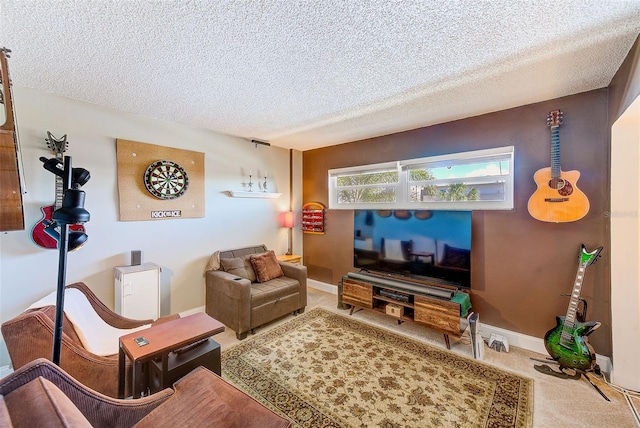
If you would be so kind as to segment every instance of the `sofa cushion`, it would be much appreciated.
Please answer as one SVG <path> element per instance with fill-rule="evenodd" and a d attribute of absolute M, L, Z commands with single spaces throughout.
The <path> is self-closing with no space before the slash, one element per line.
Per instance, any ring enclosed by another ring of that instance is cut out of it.
<path fill-rule="evenodd" d="M 263 245 L 252 246 L 229 250 L 224 250 L 220 251 L 220 258 L 230 258 L 241 257 L 246 255 L 257 254 L 262 253 L 267 251 L 266 245 L 262 244 Z"/>
<path fill-rule="evenodd" d="M 296 293 L 300 291 L 300 284 L 297 280 L 284 276 L 262 283 L 251 284 L 251 305 L 253 309 L 266 303 L 278 300 L 282 298 Z"/>
<path fill-rule="evenodd" d="M 255 272 L 250 261 L 251 254 L 248 254 L 241 257 L 231 258 L 220 258 L 220 265 L 225 272 L 250 280 L 252 282 L 256 282 L 257 280 Z"/>
<path fill-rule="evenodd" d="M 284 276 L 284 274 L 273 250 L 271 250 L 264 253 L 250 256 L 250 261 L 255 272 L 258 282 L 266 282 L 270 280 Z"/>
<path fill-rule="evenodd" d="M 67 396 L 48 380 L 43 377 L 39 377 L 14 390 L 4 397 L 10 415 L 12 427 L 92 427 L 88 421 Z"/>

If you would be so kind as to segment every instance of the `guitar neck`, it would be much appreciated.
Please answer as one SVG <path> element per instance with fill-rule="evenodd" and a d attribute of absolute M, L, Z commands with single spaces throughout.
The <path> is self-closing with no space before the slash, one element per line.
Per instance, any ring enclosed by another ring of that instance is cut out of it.
<path fill-rule="evenodd" d="M 559 178 L 561 174 L 560 159 L 560 145 L 559 126 L 552 126 L 551 129 L 551 178 Z"/>
<path fill-rule="evenodd" d="M 64 187 L 63 178 L 56 175 L 55 178 L 56 182 L 55 183 L 55 210 L 56 210 L 62 207 L 63 198 L 64 192 Z M 56 152 L 56 159 L 63 161 L 63 156 L 61 152 Z"/>
<path fill-rule="evenodd" d="M 0 123 L 0 130 L 15 132 L 16 130 L 13 102 L 11 80 L 9 76 L 7 63 L 8 53 L 12 51 L 5 48 L 0 48 L 0 73 L 1 71 L 0 83 L 2 86 L 2 102 L 5 106 L 4 113 L 5 118 L 4 123 Z"/>
<path fill-rule="evenodd" d="M 580 299 L 580 295 L 586 266 L 581 264 L 578 268 L 570 301 L 564 323 L 560 339 L 560 345 L 570 346 L 573 340 L 573 331 L 575 327 L 576 317 L 577 312 Z"/>
<path fill-rule="evenodd" d="M 566 318 L 568 324 L 569 322 L 573 328 L 579 303 L 582 284 L 586 267 L 581 265 L 578 269 L 575 280 L 570 302 L 567 313 Z"/>

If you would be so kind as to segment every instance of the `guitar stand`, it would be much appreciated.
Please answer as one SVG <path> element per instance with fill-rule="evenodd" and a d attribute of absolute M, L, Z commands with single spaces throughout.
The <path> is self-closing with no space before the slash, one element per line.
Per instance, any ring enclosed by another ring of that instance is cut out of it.
<path fill-rule="evenodd" d="M 571 379 L 575 380 L 580 379 L 583 375 L 587 380 L 606 401 L 611 401 L 602 391 L 591 379 L 587 374 L 588 373 L 584 371 L 569 369 L 575 372 L 572 374 L 564 371 L 562 366 L 560 366 L 560 371 L 556 371 L 547 365 L 534 365 L 534 369 L 539 372 L 545 374 L 564 379 Z M 542 360 L 534 358 L 530 359 L 537 361 L 546 362 L 559 365 L 556 361 L 550 360 Z"/>
<path fill-rule="evenodd" d="M 577 371 L 573 374 L 568 373 L 564 371 L 557 371 L 546 365 L 534 365 L 534 369 L 541 373 L 545 374 L 564 379 L 572 379 L 576 380 L 581 377 L 581 373 Z"/>
<path fill-rule="evenodd" d="M 611 401 L 600 389 L 596 384 L 592 382 L 592 381 L 588 376 L 586 372 L 582 372 L 582 373 L 584 376 L 589 382 L 597 391 L 606 401 Z"/>

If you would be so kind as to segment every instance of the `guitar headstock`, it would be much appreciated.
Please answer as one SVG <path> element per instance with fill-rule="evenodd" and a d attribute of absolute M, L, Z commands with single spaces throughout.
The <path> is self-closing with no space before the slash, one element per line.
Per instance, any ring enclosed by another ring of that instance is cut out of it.
<path fill-rule="evenodd" d="M 582 243 L 579 258 L 579 265 L 586 267 L 590 266 L 597 261 L 598 257 L 600 257 L 600 253 L 603 249 L 603 245 L 590 252 L 587 252 L 586 247 Z"/>
<path fill-rule="evenodd" d="M 549 113 L 547 117 L 547 126 L 552 127 L 559 127 L 562 123 L 563 116 L 563 112 L 560 110 L 554 110 Z"/>
<path fill-rule="evenodd" d="M 57 157 L 64 153 L 68 147 L 67 136 L 66 134 L 62 136 L 59 140 L 48 131 L 47 132 L 48 137 L 46 139 L 47 147 L 52 150 L 52 151 Z"/>

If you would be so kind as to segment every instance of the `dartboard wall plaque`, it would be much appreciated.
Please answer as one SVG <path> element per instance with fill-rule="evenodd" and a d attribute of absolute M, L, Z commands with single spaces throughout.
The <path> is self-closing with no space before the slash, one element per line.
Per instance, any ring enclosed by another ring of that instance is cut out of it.
<path fill-rule="evenodd" d="M 177 163 L 169 160 L 159 160 L 148 166 L 144 174 L 144 183 L 146 188 L 150 194 L 157 198 L 165 200 L 174 199 L 178 198 L 185 194 L 189 186 L 189 178 L 185 169 Z"/>
<path fill-rule="evenodd" d="M 118 173 L 119 221 L 157 221 L 176 220 L 186 218 L 203 218 L 205 214 L 205 200 L 204 183 L 205 153 L 120 139 L 116 139 L 116 149 Z"/>

